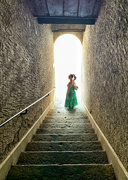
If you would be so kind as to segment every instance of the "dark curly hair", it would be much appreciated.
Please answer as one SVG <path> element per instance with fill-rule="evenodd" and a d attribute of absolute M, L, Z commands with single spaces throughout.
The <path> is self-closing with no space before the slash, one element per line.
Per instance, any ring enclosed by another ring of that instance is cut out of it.
<path fill-rule="evenodd" d="M 76 80 L 76 78 L 75 74 L 71 74 L 67 77 L 70 78 L 70 77 L 75 79 L 73 80 Z"/>

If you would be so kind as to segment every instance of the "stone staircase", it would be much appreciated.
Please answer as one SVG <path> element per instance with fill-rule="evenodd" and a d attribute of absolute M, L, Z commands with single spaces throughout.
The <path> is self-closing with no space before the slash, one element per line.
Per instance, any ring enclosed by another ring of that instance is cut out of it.
<path fill-rule="evenodd" d="M 116 180 L 112 166 L 108 162 L 106 154 L 102 149 L 101 145 L 96 136 L 87 117 L 78 109 L 70 111 L 68 111 L 63 108 L 56 109 L 56 107 L 53 107 L 34 136 L 33 137 L 32 141 L 28 144 L 25 152 L 22 152 L 18 161 L 17 165 L 11 167 L 8 175 L 7 180 Z"/>

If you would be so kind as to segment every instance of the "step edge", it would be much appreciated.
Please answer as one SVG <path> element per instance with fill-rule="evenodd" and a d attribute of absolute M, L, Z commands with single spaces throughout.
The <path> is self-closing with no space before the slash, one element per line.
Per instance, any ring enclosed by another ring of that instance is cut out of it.
<path fill-rule="evenodd" d="M 36 167 L 40 166 L 44 167 L 45 166 L 52 166 L 50 167 L 54 166 L 58 166 L 56 167 L 61 166 L 111 166 L 113 165 L 109 163 L 107 164 L 62 164 L 64 165 L 60 164 L 28 164 L 22 165 L 24 164 L 19 165 L 21 164 L 13 165 L 11 166 L 13 167 L 17 167 L 24 166 L 26 167 L 29 166 L 27 167 L 31 166 L 29 167 L 35 166 L 33 167 L 38 166 Z"/>
<path fill-rule="evenodd" d="M 46 122 L 44 120 L 42 124 L 48 124 L 46 123 L 51 124 L 67 124 L 66 122 L 62 123 L 64 122 L 57 123 L 56 121 L 56 123 L 50 122 Z M 80 122 L 80 123 L 72 121 L 74 124 L 89 124 L 90 125 L 92 123 L 88 122 Z M 67 123 L 69 124 L 71 123 L 71 122 Z"/>
<path fill-rule="evenodd" d="M 55 135 L 59 135 L 63 136 L 68 135 L 66 136 L 70 136 L 74 135 L 72 136 L 77 135 L 75 136 L 84 135 L 90 134 L 97 135 L 95 133 L 95 132 L 88 133 L 87 131 L 87 133 L 83 133 L 75 134 L 43 134 L 45 133 L 41 134 L 43 133 L 39 134 L 41 133 L 32 135 L 35 136 L 41 135 L 41 136 L 45 135 L 46 137 L 46 135 L 50 136 L 53 135 L 51 136 Z M 98 136 L 96 136 L 96 137 L 97 137 Z"/>
<path fill-rule="evenodd" d="M 105 153 L 103 154 L 107 153 L 103 150 L 94 150 L 92 151 L 27 151 L 21 152 L 21 156 L 23 154 L 30 154 L 30 153 L 32 154 L 37 153 L 37 154 L 41 153 L 39 154 L 44 153 Z"/>
<path fill-rule="evenodd" d="M 42 127 L 44 128 L 38 128 L 39 131 L 40 129 L 43 130 L 41 129 L 45 130 L 43 129 L 50 130 L 52 129 L 53 130 L 59 130 L 57 129 L 61 130 L 64 129 L 65 131 L 65 128 L 51 128 L 53 127 L 48 128 Z M 73 130 L 71 129 L 75 130 L 74 129 L 80 130 L 78 129 L 84 129 L 82 128 L 73 128 L 67 127 L 66 130 L 69 129 Z M 90 127 L 92 128 L 88 127 L 83 127 L 88 129 L 89 129 L 89 130 L 94 128 Z"/>
<path fill-rule="evenodd" d="M 101 142 L 99 141 L 92 141 L 88 140 L 84 141 L 85 140 L 78 141 L 74 140 L 68 141 L 62 141 L 58 140 L 60 141 L 55 140 L 55 142 L 54 140 L 50 141 L 46 141 L 40 140 L 36 141 L 38 140 L 33 140 L 30 142 L 34 143 L 34 142 L 38 143 L 42 142 L 41 143 L 45 142 L 43 143 L 55 143 L 53 142 L 59 143 L 64 142 L 64 143 L 69 142 L 73 142 L 71 143 L 78 142 L 88 142 L 86 143 L 90 142 Z M 29 143 L 28 142 L 28 144 L 29 144 Z M 102 143 L 100 143 L 100 144 L 101 144 Z"/>
<path fill-rule="evenodd" d="M 75 143 L 73 142 L 78 143 L 83 143 L 83 141 L 33 141 L 35 142 L 32 141 L 27 144 L 35 144 L 33 143 L 38 144 L 39 143 L 40 144 L 44 144 L 42 143 L 46 144 L 51 143 L 55 144 L 56 142 L 56 144 L 59 143 L 73 143 L 71 142 Z M 84 141 L 84 143 L 99 143 L 100 145 L 100 141 Z"/>

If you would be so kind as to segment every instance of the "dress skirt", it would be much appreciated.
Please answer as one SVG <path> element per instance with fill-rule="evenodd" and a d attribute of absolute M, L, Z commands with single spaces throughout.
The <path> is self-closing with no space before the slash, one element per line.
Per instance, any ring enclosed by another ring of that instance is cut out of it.
<path fill-rule="evenodd" d="M 65 108 L 71 109 L 78 105 L 76 94 L 74 87 L 74 85 L 72 85 L 69 92 L 67 98 L 66 96 L 65 104 Z"/>

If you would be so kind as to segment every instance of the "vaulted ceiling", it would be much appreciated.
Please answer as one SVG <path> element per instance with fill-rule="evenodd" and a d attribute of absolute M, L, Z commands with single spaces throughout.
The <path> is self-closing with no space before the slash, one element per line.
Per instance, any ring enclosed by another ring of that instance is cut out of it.
<path fill-rule="evenodd" d="M 30 2 L 32 9 L 34 17 L 36 17 L 38 21 L 38 23 L 43 24 L 95 24 L 95 22 L 98 16 L 100 9 L 101 0 L 30 0 Z"/>

